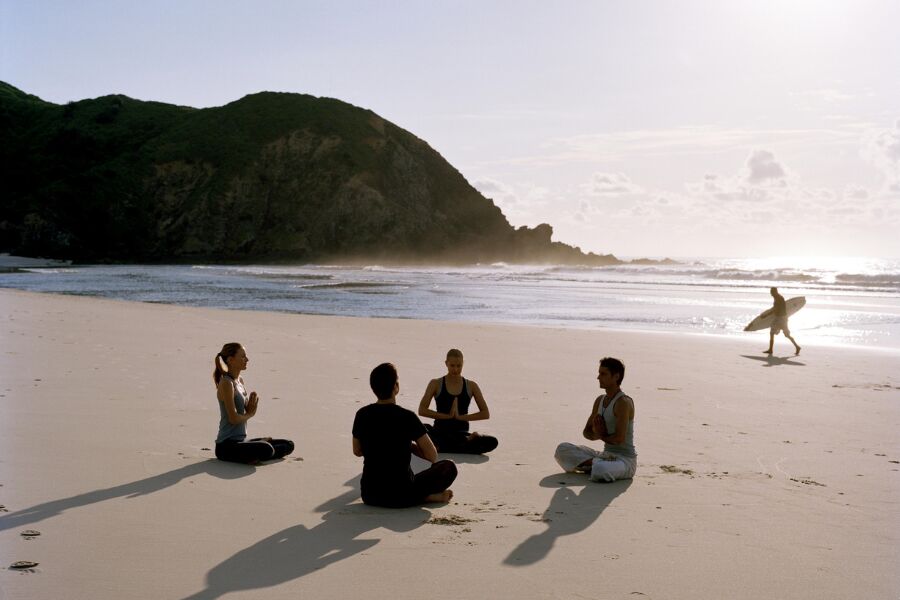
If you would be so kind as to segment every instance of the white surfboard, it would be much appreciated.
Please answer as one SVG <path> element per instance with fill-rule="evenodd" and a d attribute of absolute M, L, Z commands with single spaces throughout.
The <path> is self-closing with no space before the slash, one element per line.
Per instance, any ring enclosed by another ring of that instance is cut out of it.
<path fill-rule="evenodd" d="M 770 308 L 759 315 L 750 322 L 744 329 L 744 331 L 755 331 L 770 328 L 774 320 L 773 308 Z M 787 316 L 791 316 L 800 310 L 806 303 L 806 298 L 801 296 L 792 298 L 785 301 Z"/>

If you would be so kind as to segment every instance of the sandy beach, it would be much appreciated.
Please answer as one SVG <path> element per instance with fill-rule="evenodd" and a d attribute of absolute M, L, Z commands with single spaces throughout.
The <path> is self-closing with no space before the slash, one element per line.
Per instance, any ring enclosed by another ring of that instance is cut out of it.
<path fill-rule="evenodd" d="M 779 337 L 774 358 L 765 358 L 766 332 L 739 338 L 315 316 L 203 309 L 0 290 L 0 600 L 75 599 L 349 598 L 634 599 L 897 598 L 900 591 L 900 356 L 892 351 L 807 345 L 795 358 L 787 341 Z M 351 423 L 356 409 L 372 401 L 367 374 L 378 362 L 393 361 L 400 372 L 400 404 L 414 410 L 429 379 L 443 374 L 443 354 L 452 346 L 466 352 L 464 375 L 480 383 L 493 417 L 475 426 L 501 439 L 499 448 L 487 457 L 452 455 L 460 469 L 451 504 L 392 511 L 362 505 L 357 487 L 363 461 L 351 455 Z M 628 365 L 622 388 L 635 399 L 638 470 L 634 480 L 600 485 L 560 471 L 552 456 L 559 441 L 577 441 L 597 390 L 597 360 L 616 355 Z M 255 467 L 221 463 L 212 456 L 218 413 L 211 376 L 214 354 L 227 341 L 243 342 L 251 361 L 243 379 L 262 396 L 258 415 L 248 423 L 249 434 L 293 438 L 297 450 L 285 460 Z M 24 560 L 40 563 L 33 570 L 17 571 L 6 566 Z"/>

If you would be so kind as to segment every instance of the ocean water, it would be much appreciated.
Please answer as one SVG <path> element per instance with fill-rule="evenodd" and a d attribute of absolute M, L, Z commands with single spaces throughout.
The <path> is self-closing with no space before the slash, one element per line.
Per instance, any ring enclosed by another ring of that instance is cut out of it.
<path fill-rule="evenodd" d="M 182 305 L 313 314 L 493 322 L 590 329 L 626 329 L 734 336 L 755 336 L 763 348 L 767 343 L 767 332 L 743 333 L 743 326 L 772 304 L 768 287 L 776 285 L 785 297 L 806 296 L 807 306 L 790 319 L 791 330 L 800 344 L 856 345 L 900 351 L 900 260 L 858 259 L 703 259 L 685 259 L 677 265 L 589 267 L 491 264 L 468 267 L 410 267 L 314 265 L 284 266 L 75 266 L 25 269 L 0 274 L 0 287 Z M 790 342 L 778 337 L 775 349 L 790 350 Z"/>

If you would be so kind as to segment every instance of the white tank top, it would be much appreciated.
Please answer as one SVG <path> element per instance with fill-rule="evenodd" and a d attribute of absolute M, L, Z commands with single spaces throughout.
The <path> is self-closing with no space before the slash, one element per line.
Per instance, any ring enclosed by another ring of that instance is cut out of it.
<path fill-rule="evenodd" d="M 634 444 L 634 420 L 632 417 L 628 422 L 625 438 L 620 444 L 613 444 L 605 443 L 604 447 L 604 451 L 635 458 L 637 457 L 636 450 Z M 602 396 L 598 411 L 604 420 L 608 434 L 615 434 L 616 418 L 614 412 L 615 404 L 620 398 L 625 397 L 632 400 L 620 390 L 604 409 L 604 403 L 606 395 Z"/>

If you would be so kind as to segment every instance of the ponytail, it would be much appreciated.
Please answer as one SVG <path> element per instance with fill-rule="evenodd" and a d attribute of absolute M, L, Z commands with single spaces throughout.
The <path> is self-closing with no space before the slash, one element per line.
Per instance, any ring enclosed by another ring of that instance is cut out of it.
<path fill-rule="evenodd" d="M 227 358 L 234 356 L 242 346 L 240 343 L 232 342 L 224 345 L 221 350 L 214 358 L 214 367 L 213 377 L 214 383 L 217 387 L 222 377 L 227 371 Z M 223 363 L 226 368 L 222 368 Z"/>

